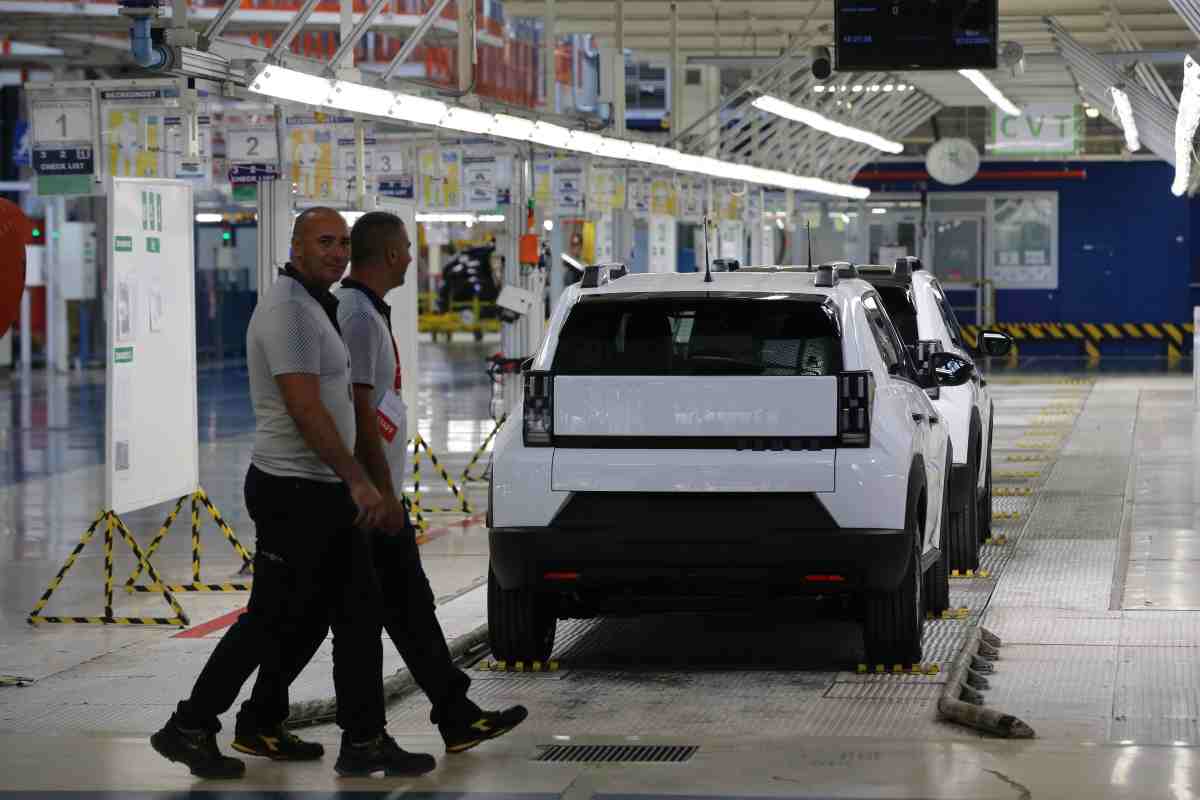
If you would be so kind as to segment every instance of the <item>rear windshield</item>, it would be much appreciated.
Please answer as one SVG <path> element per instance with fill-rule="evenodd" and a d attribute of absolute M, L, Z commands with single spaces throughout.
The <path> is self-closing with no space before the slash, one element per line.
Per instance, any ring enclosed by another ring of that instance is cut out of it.
<path fill-rule="evenodd" d="M 877 292 L 882 300 L 887 313 L 903 339 L 906 346 L 915 347 L 919 340 L 916 310 L 912 298 L 911 289 L 904 287 L 876 287 Z"/>
<path fill-rule="evenodd" d="M 819 302 L 710 297 L 686 299 L 582 302 L 573 308 L 560 336 L 553 366 L 554 373 L 565 375 L 717 375 L 820 376 L 836 374 L 841 368 L 840 344 L 832 310 Z"/>

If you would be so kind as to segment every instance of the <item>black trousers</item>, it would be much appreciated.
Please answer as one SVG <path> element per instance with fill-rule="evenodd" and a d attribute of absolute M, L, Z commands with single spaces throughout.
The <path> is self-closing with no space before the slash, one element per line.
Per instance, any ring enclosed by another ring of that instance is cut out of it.
<path fill-rule="evenodd" d="M 256 667 L 259 672 L 258 684 L 267 684 L 273 693 L 268 703 L 251 703 L 239 713 L 238 725 L 260 730 L 285 721 L 288 708 L 288 687 L 317 650 L 309 647 L 303 662 L 297 663 L 294 654 L 309 645 L 314 627 L 333 628 L 335 641 L 333 675 L 338 702 L 337 724 L 357 739 L 365 739 L 384 730 L 380 596 L 366 534 L 353 527 L 356 509 L 346 485 L 272 476 L 251 466 L 245 481 L 246 505 L 257 531 L 254 580 L 247 611 L 228 630 L 208 660 L 188 699 L 178 705 L 179 722 L 186 727 L 220 730 L 218 716 L 228 710 Z"/>
<path fill-rule="evenodd" d="M 371 535 L 372 554 L 381 592 L 383 625 L 416 682 L 432 704 L 431 721 L 453 723 L 476 718 L 481 709 L 467 698 L 471 678 L 454 664 L 436 614 L 435 598 L 420 559 L 415 530 L 407 519 L 404 530 L 396 533 L 377 531 Z M 278 707 L 281 696 L 286 702 L 286 695 L 274 681 L 291 682 L 325 639 L 329 628 L 314 621 L 308 633 L 296 640 L 298 647 L 290 655 L 282 676 L 260 672 L 251 697 L 244 705 L 239 716 L 239 725 L 251 723 L 253 719 L 286 717 L 287 711 Z M 334 648 L 338 646 L 335 628 Z"/>

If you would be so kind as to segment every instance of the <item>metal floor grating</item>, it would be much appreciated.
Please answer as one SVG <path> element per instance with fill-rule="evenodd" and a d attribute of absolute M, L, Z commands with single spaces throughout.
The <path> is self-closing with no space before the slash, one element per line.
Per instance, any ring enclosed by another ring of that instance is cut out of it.
<path fill-rule="evenodd" d="M 540 745 L 541 752 L 532 760 L 536 762 L 575 763 L 682 763 L 690 760 L 698 750 L 698 746 L 690 745 Z"/>

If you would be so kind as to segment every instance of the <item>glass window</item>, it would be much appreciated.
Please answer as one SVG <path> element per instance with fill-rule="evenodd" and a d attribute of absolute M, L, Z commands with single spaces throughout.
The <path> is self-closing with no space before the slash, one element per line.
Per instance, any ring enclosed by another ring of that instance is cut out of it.
<path fill-rule="evenodd" d="M 985 216 L 970 218 L 935 218 L 932 222 L 932 247 L 934 268 L 938 276 L 946 281 L 956 283 L 974 283 L 980 279 L 984 252 L 982 238 Z"/>
<path fill-rule="evenodd" d="M 837 374 L 841 369 L 840 339 L 832 312 L 822 302 L 752 299 L 743 296 L 649 300 L 608 300 L 580 303 L 573 308 L 560 336 L 553 367 L 554 373 L 566 375 L 733 375 L 820 376 Z"/>
<path fill-rule="evenodd" d="M 916 308 L 913 301 L 911 287 L 875 287 L 888 315 L 899 332 L 905 344 L 914 348 L 919 340 Z"/>
<path fill-rule="evenodd" d="M 867 295 L 863 301 L 868 321 L 882 356 L 891 374 L 903 374 L 907 367 L 907 359 L 903 345 L 887 317 L 886 314 L 874 295 Z"/>
<path fill-rule="evenodd" d="M 933 284 L 932 288 L 936 304 L 948 330 L 952 341 L 955 345 L 964 350 L 968 350 L 959 324 L 953 310 L 941 289 L 937 284 Z"/>
<path fill-rule="evenodd" d="M 993 255 L 993 267 L 992 276 L 998 288 L 1023 288 L 1056 289 L 1058 285 L 1057 245 L 1058 205 L 1057 192 L 1017 195 L 998 195 L 994 197 L 991 236 Z"/>

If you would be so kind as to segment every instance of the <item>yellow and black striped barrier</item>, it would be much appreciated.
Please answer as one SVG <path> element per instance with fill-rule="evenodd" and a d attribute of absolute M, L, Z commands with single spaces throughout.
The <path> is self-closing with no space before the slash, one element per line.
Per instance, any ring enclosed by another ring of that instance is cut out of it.
<path fill-rule="evenodd" d="M 253 558 L 243 545 L 207 495 L 204 489 L 200 488 L 194 494 L 181 496 L 145 552 L 148 563 L 162 543 L 179 513 L 185 500 L 191 499 L 192 582 L 188 584 L 177 584 L 164 587 L 157 582 L 145 585 L 135 584 L 143 569 L 141 562 L 123 585 L 127 592 L 158 593 L 165 589 L 174 592 L 234 592 L 249 591 L 252 584 L 235 582 L 217 583 L 203 583 L 201 576 L 201 560 L 202 546 L 200 538 L 200 524 L 199 507 L 203 505 L 223 535 L 243 561 L 243 570 L 253 572 Z"/>
<path fill-rule="evenodd" d="M 460 513 L 468 515 L 473 513 L 470 503 L 464 491 L 458 486 L 438 459 L 432 449 L 419 433 L 413 438 L 413 470 L 414 486 L 412 499 L 405 498 L 405 503 L 414 519 L 414 524 L 417 530 L 427 530 L 428 524 L 424 517 L 424 513 Z M 422 449 L 460 504 L 456 507 L 424 508 L 421 503 L 421 484 L 420 480 Z"/>
<path fill-rule="evenodd" d="M 119 516 L 111 510 L 101 512 L 91 524 L 27 617 L 27 623 L 35 626 L 39 624 L 166 625 L 185 627 L 189 624 L 188 617 L 171 592 L 164 587 L 161 593 L 175 615 L 170 617 L 118 617 L 113 612 L 113 531 L 118 530 L 138 561 L 139 567 L 144 568 L 154 584 L 163 585 L 160 576 Z M 105 547 L 104 610 L 102 616 L 50 616 L 41 614 L 53 594 L 57 590 L 83 550 L 90 541 L 101 523 L 105 523 Z"/>
<path fill-rule="evenodd" d="M 1183 359 L 1185 339 L 1195 333 L 1194 324 L 1188 323 L 1123 322 L 1119 323 L 1021 322 L 1017 323 L 997 323 L 989 328 L 1008 333 L 1014 340 L 1014 346 L 1008 360 L 1015 365 L 1019 347 L 1026 343 L 1065 341 L 1079 342 L 1090 365 L 1096 365 L 1102 357 L 1101 346 L 1104 342 L 1141 340 L 1159 342 L 1164 346 L 1169 366 L 1176 366 Z M 973 348 L 983 327 L 968 324 L 964 329 L 965 337 Z"/>
<path fill-rule="evenodd" d="M 476 476 L 472 475 L 471 471 L 487 451 L 489 445 L 499 431 L 501 427 L 507 419 L 507 413 L 505 413 L 497 422 L 493 429 L 488 435 L 478 449 L 474 453 L 472 458 L 463 471 L 460 477 L 463 482 L 479 482 L 483 480 L 483 474 Z"/>

